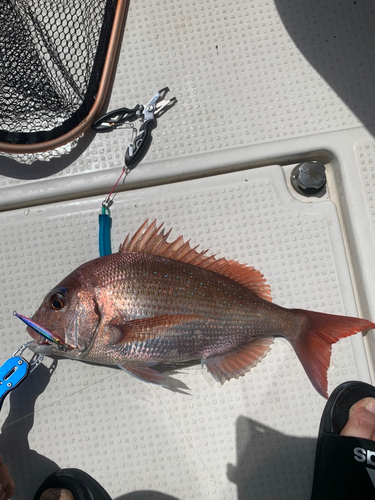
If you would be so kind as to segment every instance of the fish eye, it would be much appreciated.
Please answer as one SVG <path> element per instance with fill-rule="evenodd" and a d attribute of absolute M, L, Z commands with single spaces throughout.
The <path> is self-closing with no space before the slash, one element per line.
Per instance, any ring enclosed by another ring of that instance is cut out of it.
<path fill-rule="evenodd" d="M 50 304 L 53 310 L 60 310 L 65 307 L 66 298 L 65 297 L 62 293 L 56 292 L 58 293 L 54 293 L 50 298 Z"/>

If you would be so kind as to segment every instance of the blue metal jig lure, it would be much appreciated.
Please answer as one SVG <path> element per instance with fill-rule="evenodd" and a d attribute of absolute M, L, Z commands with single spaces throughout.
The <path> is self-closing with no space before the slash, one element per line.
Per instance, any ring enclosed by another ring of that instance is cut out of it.
<path fill-rule="evenodd" d="M 14 311 L 14 316 L 18 317 L 22 321 L 31 328 L 48 341 L 54 343 L 60 348 L 64 350 L 69 349 L 74 349 L 74 347 L 69 345 L 64 342 L 57 336 L 52 332 L 33 320 L 22 315 Z"/>

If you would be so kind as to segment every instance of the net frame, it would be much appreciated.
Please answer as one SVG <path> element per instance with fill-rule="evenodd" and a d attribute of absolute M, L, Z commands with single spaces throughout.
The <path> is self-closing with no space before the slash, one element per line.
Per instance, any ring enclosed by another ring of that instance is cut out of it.
<path fill-rule="evenodd" d="M 70 130 L 55 138 L 39 142 L 21 144 L 17 144 L 10 142 L 4 142 L 0 141 L 0 152 L 11 154 L 22 154 L 37 153 L 49 151 L 56 149 L 75 140 L 85 132 L 92 124 L 97 117 L 104 106 L 111 86 L 116 65 L 128 8 L 129 0 L 117 0 L 117 4 L 115 9 L 111 32 L 98 88 L 95 99 L 91 108 L 88 113 L 79 124 L 75 126 Z"/>

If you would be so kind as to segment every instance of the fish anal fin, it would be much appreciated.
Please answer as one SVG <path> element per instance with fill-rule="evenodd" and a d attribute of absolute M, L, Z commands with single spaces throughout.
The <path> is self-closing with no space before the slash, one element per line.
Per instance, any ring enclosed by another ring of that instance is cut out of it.
<path fill-rule="evenodd" d="M 222 383 L 232 378 L 237 378 L 243 375 L 263 359 L 270 349 L 273 343 L 273 338 L 264 338 L 262 339 L 257 339 L 248 344 L 239 346 L 235 349 L 225 354 L 215 357 L 208 358 L 203 360 L 214 379 Z"/>
<path fill-rule="evenodd" d="M 116 329 L 120 333 L 112 344 L 116 345 L 129 343 L 146 341 L 155 337 L 167 334 L 169 328 L 179 324 L 188 323 L 201 318 L 197 315 L 178 314 L 180 315 L 164 315 L 139 319 L 129 321 L 119 324 L 113 321 L 107 327 L 112 330 Z"/>
<path fill-rule="evenodd" d="M 190 247 L 190 241 L 184 242 L 182 236 L 180 236 L 172 242 L 167 242 L 171 229 L 166 234 L 161 224 L 158 228 L 155 220 L 149 224 L 147 219 L 132 237 L 127 236 L 124 242 L 120 247 L 119 252 L 144 252 L 168 258 L 213 271 L 229 278 L 246 287 L 263 299 L 272 301 L 270 288 L 261 272 L 253 268 L 235 261 L 222 258 L 218 259 L 214 256 L 206 256 L 207 250 L 200 252 L 196 251 L 196 247 Z"/>

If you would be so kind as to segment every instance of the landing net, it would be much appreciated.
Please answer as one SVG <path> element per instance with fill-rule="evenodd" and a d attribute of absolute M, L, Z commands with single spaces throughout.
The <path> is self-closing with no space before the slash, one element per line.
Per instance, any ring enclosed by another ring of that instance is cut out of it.
<path fill-rule="evenodd" d="M 84 127 L 78 127 L 84 120 L 86 129 L 92 123 L 85 123 L 98 97 L 98 92 L 102 79 L 112 32 L 118 4 L 126 4 L 123 0 L 18 0 L 0 0 L 0 151 L 13 152 L 32 152 L 52 149 L 74 138 L 74 130 L 80 134 Z M 122 6 L 120 17 L 124 18 L 125 5 Z"/>

